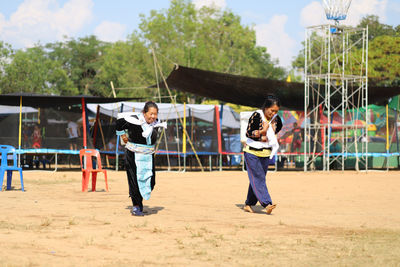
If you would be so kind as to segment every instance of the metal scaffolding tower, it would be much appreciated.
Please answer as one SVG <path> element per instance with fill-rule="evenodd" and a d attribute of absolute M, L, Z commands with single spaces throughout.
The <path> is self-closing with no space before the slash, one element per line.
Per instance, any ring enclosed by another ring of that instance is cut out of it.
<path fill-rule="evenodd" d="M 307 28 L 305 42 L 305 87 L 304 164 L 304 171 L 321 169 L 328 171 L 333 168 L 343 170 L 347 167 L 353 167 L 357 170 L 368 169 L 368 81 L 367 77 L 368 65 L 368 28 L 355 28 L 341 25 L 336 21 L 335 25 L 320 25 Z"/>

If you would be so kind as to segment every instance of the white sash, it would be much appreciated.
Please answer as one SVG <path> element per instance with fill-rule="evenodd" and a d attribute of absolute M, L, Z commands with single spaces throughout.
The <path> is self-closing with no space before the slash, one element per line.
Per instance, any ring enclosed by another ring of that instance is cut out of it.
<path fill-rule="evenodd" d="M 270 123 L 274 120 L 272 119 L 268 122 L 269 126 L 266 134 L 267 140 L 267 142 L 256 141 L 250 138 L 247 138 L 246 144 L 254 148 L 260 149 L 263 148 L 271 148 L 271 152 L 270 157 L 271 158 L 276 154 L 279 148 L 279 144 L 277 139 L 273 128 Z M 257 111 L 260 115 L 263 122 L 267 122 L 267 120 L 262 110 L 257 110 Z"/>
<path fill-rule="evenodd" d="M 131 112 L 127 112 L 125 113 L 118 113 L 118 119 L 123 118 L 128 122 L 135 125 L 139 125 L 141 126 L 143 131 L 142 134 L 143 137 L 146 138 L 147 144 L 150 145 L 151 143 L 151 136 L 152 132 L 155 127 L 162 127 L 166 129 L 167 125 L 166 121 L 162 122 L 161 122 L 157 120 L 154 122 L 150 124 L 147 123 L 142 113 L 139 114 Z M 131 115 L 137 115 L 139 119 L 137 119 Z"/>

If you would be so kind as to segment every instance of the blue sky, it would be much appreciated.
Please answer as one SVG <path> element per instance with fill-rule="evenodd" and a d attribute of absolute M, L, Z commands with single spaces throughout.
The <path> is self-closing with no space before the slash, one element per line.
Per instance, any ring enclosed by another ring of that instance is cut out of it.
<path fill-rule="evenodd" d="M 59 40 L 63 40 L 63 36 L 80 37 L 93 34 L 105 41 L 125 40 L 126 36 L 138 28 L 140 21 L 139 14 L 149 15 L 150 10 L 168 8 L 170 1 L 166 0 L 30 0 L 16 0 L 10 1 L 0 0 L 0 40 L 11 44 L 16 48 L 30 47 L 39 42 L 43 44 Z M 193 0 L 197 7 L 205 5 L 215 5 L 221 8 L 227 8 L 241 16 L 243 24 L 249 25 L 256 30 L 258 45 L 265 46 L 273 58 L 279 59 L 281 65 L 286 67 L 290 65 L 292 58 L 297 55 L 304 37 L 305 26 L 327 23 L 320 1 L 300 0 Z M 400 24 L 400 0 L 352 0 L 346 24 L 356 25 L 360 18 L 368 14 L 375 14 L 381 18 L 381 22 L 396 26 Z"/>

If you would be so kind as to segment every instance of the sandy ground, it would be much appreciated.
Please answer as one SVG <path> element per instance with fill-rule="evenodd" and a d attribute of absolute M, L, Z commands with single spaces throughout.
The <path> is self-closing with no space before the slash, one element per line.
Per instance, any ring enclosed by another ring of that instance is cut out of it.
<path fill-rule="evenodd" d="M 156 187 L 150 200 L 145 202 L 146 217 L 132 217 L 129 210 L 131 206 L 125 172 L 108 171 L 110 192 L 105 192 L 104 179 L 99 175 L 96 192 L 81 193 L 81 174 L 77 172 L 24 172 L 25 192 L 21 192 L 17 173 L 14 174 L 13 190 L 0 192 L 0 266 L 157 266 L 162 265 L 185 266 L 194 265 L 203 266 L 288 266 L 354 265 L 400 266 L 400 171 L 359 173 L 353 172 L 308 173 L 298 172 L 268 173 L 267 184 L 274 202 L 278 204 L 272 215 L 266 215 L 259 206 L 255 214 L 246 213 L 241 208 L 247 192 L 248 180 L 246 172 L 158 172 Z"/>

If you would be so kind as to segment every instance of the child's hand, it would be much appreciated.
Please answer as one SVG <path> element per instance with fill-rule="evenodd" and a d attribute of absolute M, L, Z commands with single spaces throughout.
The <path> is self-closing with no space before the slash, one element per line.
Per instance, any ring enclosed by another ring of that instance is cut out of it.
<path fill-rule="evenodd" d="M 260 131 L 260 135 L 264 135 L 265 136 L 269 127 L 269 124 L 267 122 L 263 122 L 262 127 L 263 127 Z"/>
<path fill-rule="evenodd" d="M 255 130 L 252 132 L 252 136 L 257 138 L 260 137 L 260 130 Z"/>
<path fill-rule="evenodd" d="M 121 134 L 121 137 L 124 143 L 127 143 L 129 140 L 127 136 L 125 135 L 127 134 L 123 134 L 122 136 Z"/>

